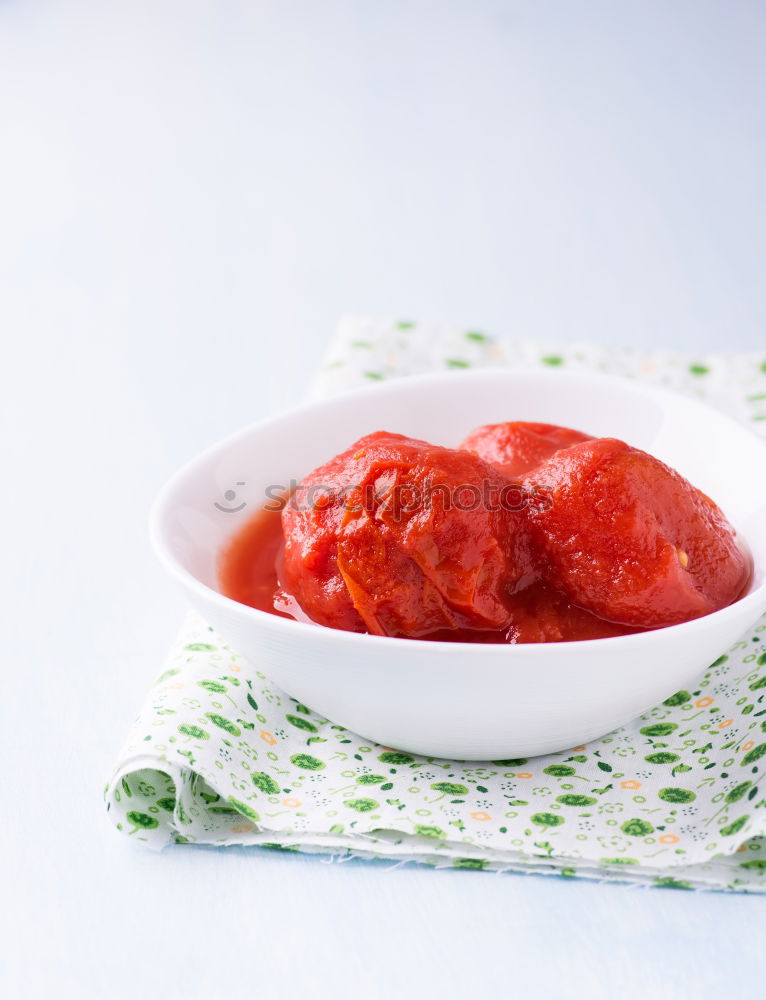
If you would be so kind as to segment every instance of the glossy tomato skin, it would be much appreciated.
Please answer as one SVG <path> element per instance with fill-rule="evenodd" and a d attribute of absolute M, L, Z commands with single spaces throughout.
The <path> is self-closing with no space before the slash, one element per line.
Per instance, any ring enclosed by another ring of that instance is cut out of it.
<path fill-rule="evenodd" d="M 549 582 L 563 589 L 573 603 L 609 621 L 645 628 L 670 625 L 697 618 L 732 603 L 742 594 L 751 567 L 723 513 L 711 500 L 659 460 L 616 439 L 592 439 L 559 451 L 527 475 L 527 487 L 544 491 L 552 500 L 547 508 L 529 508 L 529 522 L 538 547 L 545 559 L 543 572 Z"/>
<path fill-rule="evenodd" d="M 534 576 L 532 554 L 524 516 L 506 509 L 499 498 L 509 484 L 495 469 L 474 455 L 381 431 L 363 438 L 305 478 L 282 514 L 285 543 L 281 584 L 313 621 L 334 627 L 385 635 L 419 637 L 438 630 L 503 629 L 510 623 L 509 598 Z"/>
<path fill-rule="evenodd" d="M 461 449 L 470 451 L 494 466 L 511 480 L 517 479 L 534 468 L 559 450 L 590 439 L 588 435 L 572 429 L 549 424 L 514 421 L 478 427 L 471 432 L 460 445 Z"/>

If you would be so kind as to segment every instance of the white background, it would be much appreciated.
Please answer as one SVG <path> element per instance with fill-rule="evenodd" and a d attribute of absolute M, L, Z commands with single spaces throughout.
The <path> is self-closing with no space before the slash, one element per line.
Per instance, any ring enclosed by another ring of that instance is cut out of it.
<path fill-rule="evenodd" d="M 764 349 L 765 6 L 759 2 L 532 0 L 309 2 L 246 0 L 61 3 L 3 0 L 0 4 L 0 335 L 2 339 L 2 635 L 0 993 L 7 997 L 308 997 L 408 997 L 693 998 L 758 996 L 764 985 L 764 899 L 622 888 L 562 880 L 409 869 L 252 852 L 176 848 L 159 857 L 143 852 L 108 826 L 100 796 L 115 754 L 180 619 L 183 604 L 149 553 L 144 522 L 153 494 L 175 466 L 218 437 L 300 398 L 338 316 L 345 311 L 444 320 L 508 336 L 577 338 L 688 350 Z"/>

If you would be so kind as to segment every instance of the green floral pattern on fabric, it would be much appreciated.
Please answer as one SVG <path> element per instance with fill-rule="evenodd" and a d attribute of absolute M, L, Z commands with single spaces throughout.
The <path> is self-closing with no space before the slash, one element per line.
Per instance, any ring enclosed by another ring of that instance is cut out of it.
<path fill-rule="evenodd" d="M 482 332 L 438 324 L 401 323 L 362 317 L 348 317 L 341 322 L 313 385 L 313 398 L 330 396 L 369 383 L 370 376 L 376 380 L 446 370 L 484 367 L 533 366 L 556 370 L 602 371 L 672 388 L 708 402 L 751 425 L 755 431 L 766 434 L 766 359 L 763 353 L 728 355 L 724 354 L 689 357 L 666 351 L 603 347 L 587 343 L 570 343 L 512 340 Z"/>
<path fill-rule="evenodd" d="M 266 677 L 267 664 L 247 663 L 199 618 L 191 615 L 133 728 L 104 793 L 109 814 L 119 830 L 155 849 L 171 844 L 255 845 L 344 856 L 379 857 L 468 870 L 529 872 L 607 879 L 671 888 L 766 892 L 766 644 L 766 615 L 726 653 L 711 649 L 712 665 L 689 690 L 676 692 L 632 723 L 590 744 L 540 758 L 466 762 L 431 759 L 371 743 L 316 714 L 275 687 Z M 320 395 L 415 371 L 530 362 L 555 369 L 582 366 L 661 381 L 714 402 L 766 431 L 766 361 L 753 357 L 686 359 L 556 345 L 500 344 L 484 333 L 393 322 L 345 321 L 318 381 Z"/>

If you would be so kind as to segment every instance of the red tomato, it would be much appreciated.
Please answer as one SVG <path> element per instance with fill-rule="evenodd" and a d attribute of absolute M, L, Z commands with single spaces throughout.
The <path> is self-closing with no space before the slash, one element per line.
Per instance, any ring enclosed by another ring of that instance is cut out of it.
<path fill-rule="evenodd" d="M 615 439 L 594 439 L 562 450 L 537 467 L 526 479 L 527 486 L 549 494 L 550 505 L 529 507 L 528 515 L 535 539 L 545 559 L 547 579 L 564 590 L 573 603 L 611 621 L 639 627 L 666 626 L 696 618 L 730 604 L 741 594 L 750 573 L 749 561 L 736 542 L 735 533 L 718 506 L 676 472 L 652 456 Z"/>
<path fill-rule="evenodd" d="M 588 435 L 572 429 L 541 423 L 515 421 L 478 427 L 469 434 L 459 447 L 474 453 L 497 468 L 509 479 L 518 478 L 561 449 L 591 439 Z"/>
<path fill-rule="evenodd" d="M 508 482 L 478 456 L 379 431 L 364 438 L 305 478 L 282 514 L 285 543 L 282 584 L 311 619 L 324 625 L 384 635 L 421 636 L 441 629 L 503 629 L 509 624 L 508 597 L 532 578 L 532 558 L 524 515 L 506 509 L 497 501 Z"/>

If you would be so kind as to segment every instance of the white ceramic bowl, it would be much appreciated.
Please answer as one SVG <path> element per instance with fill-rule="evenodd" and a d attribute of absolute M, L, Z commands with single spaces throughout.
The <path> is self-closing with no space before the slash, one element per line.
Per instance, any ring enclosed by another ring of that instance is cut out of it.
<path fill-rule="evenodd" d="M 618 726 L 687 685 L 766 610 L 766 448 L 755 436 L 731 419 L 692 400 L 626 380 L 594 375 L 522 370 L 485 370 L 401 379 L 303 407 L 252 426 L 201 454 L 172 478 L 159 497 L 152 514 L 152 540 L 163 563 L 185 589 L 193 606 L 239 651 L 289 693 L 336 722 L 378 743 L 430 756 L 464 759 L 498 759 L 557 751 L 586 742 Z M 234 602 L 217 591 L 216 556 L 229 538 L 265 500 L 265 487 L 298 479 L 363 435 L 383 428 L 452 447 L 477 425 L 517 419 L 568 425 L 599 436 L 617 436 L 663 459 L 718 502 L 751 547 L 755 568 L 750 592 L 734 605 L 698 620 L 648 633 L 579 642 L 506 646 L 409 640 L 348 633 L 277 617 Z"/>

